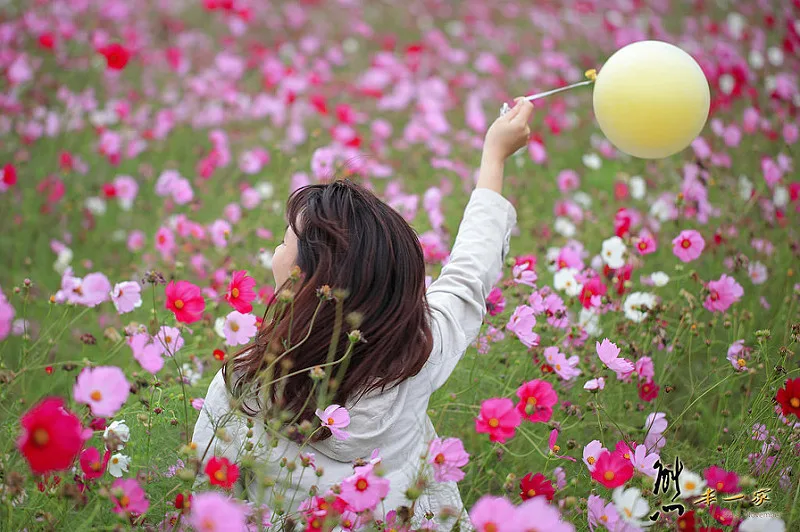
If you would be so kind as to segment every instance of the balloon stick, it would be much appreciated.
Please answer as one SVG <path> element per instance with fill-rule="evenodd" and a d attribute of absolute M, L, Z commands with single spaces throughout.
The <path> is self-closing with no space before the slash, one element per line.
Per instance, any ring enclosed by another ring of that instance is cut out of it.
<path fill-rule="evenodd" d="M 596 70 L 593 69 L 586 71 L 585 76 L 590 79 L 566 86 L 544 92 L 526 96 L 525 99 L 529 101 L 533 101 L 555 94 L 572 89 L 594 83 L 597 77 Z M 500 112 L 501 116 L 507 113 L 512 108 L 505 102 Z"/>

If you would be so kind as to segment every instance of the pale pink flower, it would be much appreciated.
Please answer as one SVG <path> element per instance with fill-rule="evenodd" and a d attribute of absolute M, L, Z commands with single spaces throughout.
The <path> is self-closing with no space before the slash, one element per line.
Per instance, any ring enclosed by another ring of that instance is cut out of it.
<path fill-rule="evenodd" d="M 602 377 L 600 377 L 595 379 L 591 379 L 584 384 L 584 389 L 590 391 L 596 391 L 603 390 L 605 386 L 605 379 Z"/>
<path fill-rule="evenodd" d="M 526 347 L 532 347 L 539 345 L 539 335 L 532 330 L 536 325 L 536 320 L 533 309 L 528 306 L 522 305 L 515 309 L 506 326 L 507 330 L 513 332 Z"/>
<path fill-rule="evenodd" d="M 668 424 L 666 420 L 666 414 L 660 412 L 652 413 L 647 416 L 644 428 L 646 432 L 646 435 L 644 443 L 648 451 L 657 451 L 664 447 L 666 441 L 663 435 L 667 428 Z"/>
<path fill-rule="evenodd" d="M 601 497 L 591 494 L 588 499 L 588 523 L 591 530 L 593 531 L 599 527 L 604 527 L 610 531 L 617 531 L 620 520 L 615 506 L 613 502 L 606 503 Z"/>
<path fill-rule="evenodd" d="M 758 285 L 762 284 L 766 281 L 768 277 L 768 273 L 767 268 L 764 264 L 758 261 L 751 261 L 748 266 L 748 274 L 751 280 L 754 285 Z"/>
<path fill-rule="evenodd" d="M 119 314 L 130 312 L 141 306 L 142 302 L 141 291 L 141 285 L 137 282 L 127 281 L 116 284 L 110 293 L 112 301 Z"/>
<path fill-rule="evenodd" d="M 115 513 L 124 514 L 140 515 L 146 513 L 149 507 L 149 502 L 146 494 L 144 490 L 136 479 L 129 478 L 127 479 L 116 479 L 112 485 L 110 492 L 112 501 L 114 502 L 114 508 L 112 509 Z"/>
<path fill-rule="evenodd" d="M 596 341 L 596 351 L 600 359 L 606 366 L 617 374 L 618 379 L 622 379 L 634 371 L 634 366 L 629 360 L 619 357 L 620 349 L 606 338 L 602 343 Z"/>
<path fill-rule="evenodd" d="M 127 241 L 127 246 L 130 251 L 135 253 L 142 250 L 144 246 L 145 242 L 145 237 L 143 232 L 139 230 L 134 230 L 129 233 Z"/>
<path fill-rule="evenodd" d="M 373 509 L 388 495 L 390 487 L 390 481 L 375 474 L 373 463 L 368 465 L 355 468 L 355 474 L 344 479 L 341 484 L 341 492 L 339 496 L 346 502 L 353 511 L 360 512 Z"/>
<path fill-rule="evenodd" d="M 567 358 L 564 353 L 556 351 L 548 360 L 553 369 L 559 377 L 567 381 L 573 380 L 574 379 L 581 375 L 581 370 L 577 368 L 580 360 L 577 355 Z"/>
<path fill-rule="evenodd" d="M 258 191 L 254 188 L 248 187 L 241 192 L 241 197 L 240 201 L 242 205 L 245 209 L 250 210 L 254 209 L 260 203 L 262 198 Z"/>
<path fill-rule="evenodd" d="M 122 176 L 118 176 L 113 180 L 113 184 L 116 195 L 123 209 L 128 210 L 132 207 L 138 193 L 138 182 L 131 176 L 124 175 Z"/>
<path fill-rule="evenodd" d="M 0 290 L 0 341 L 4 340 L 10 333 L 15 313 L 15 309 L 8 301 L 2 292 Z"/>
<path fill-rule="evenodd" d="M 203 407 L 204 403 L 204 398 L 194 398 L 196 399 L 192 399 L 191 404 L 192 407 L 196 410 L 201 411 Z"/>
<path fill-rule="evenodd" d="M 782 170 L 771 158 L 765 157 L 761 161 L 761 167 L 764 179 L 767 184 L 770 188 L 774 187 L 782 178 Z"/>
<path fill-rule="evenodd" d="M 161 226 L 157 232 L 155 238 L 155 247 L 157 251 L 159 251 L 164 258 L 170 257 L 175 248 L 175 239 L 171 230 L 167 227 Z"/>
<path fill-rule="evenodd" d="M 572 524 L 562 521 L 560 513 L 556 506 L 549 504 L 545 497 L 534 497 L 525 501 L 516 508 L 514 516 L 517 524 L 517 532 L 535 532 L 541 530 L 545 530 L 549 532 L 574 532 L 575 528 Z"/>
<path fill-rule="evenodd" d="M 183 347 L 184 343 L 180 330 L 174 327 L 166 326 L 162 326 L 153 338 L 155 344 L 161 351 L 162 355 L 172 356 Z"/>
<path fill-rule="evenodd" d="M 599 440 L 593 440 L 586 445 L 583 450 L 583 461 L 590 472 L 594 471 L 595 464 L 600 455 L 608 449 L 603 447 Z"/>
<path fill-rule="evenodd" d="M 350 418 L 348 410 L 342 406 L 334 404 L 329 406 L 324 410 L 317 409 L 315 414 L 321 421 L 321 425 L 328 428 L 335 439 L 342 440 L 348 440 L 349 434 L 342 429 L 346 428 L 350 423 Z"/>
<path fill-rule="evenodd" d="M 223 248 L 227 246 L 231 231 L 231 226 L 227 221 L 219 219 L 211 224 L 209 230 L 212 243 L 218 248 Z"/>
<path fill-rule="evenodd" d="M 144 370 L 155 375 L 163 368 L 165 362 L 161 354 L 162 350 L 152 342 L 148 333 L 138 333 L 127 338 L 128 345 L 131 347 L 134 357 Z"/>
<path fill-rule="evenodd" d="M 701 254 L 705 246 L 705 242 L 700 233 L 694 230 L 685 230 L 672 240 L 673 248 L 673 253 L 683 262 L 690 262 L 698 258 Z"/>
<path fill-rule="evenodd" d="M 723 273 L 719 280 L 707 282 L 707 287 L 709 294 L 703 304 L 706 309 L 713 312 L 724 312 L 734 303 L 739 301 L 743 295 L 744 291 L 741 285 L 738 284 L 735 279 Z"/>
<path fill-rule="evenodd" d="M 563 170 L 558 174 L 556 179 L 559 190 L 563 193 L 569 192 L 578 188 L 580 181 L 578 174 L 574 170 L 568 169 L 567 170 Z"/>
<path fill-rule="evenodd" d="M 635 470 L 651 478 L 656 478 L 657 472 L 654 466 L 655 462 L 659 460 L 659 454 L 655 453 L 648 453 L 645 445 L 637 445 L 634 452 L 631 456 L 630 460 Z"/>
<path fill-rule="evenodd" d="M 170 194 L 174 183 L 183 177 L 175 170 L 164 170 L 158 177 L 155 187 L 156 194 L 163 197 Z"/>
<path fill-rule="evenodd" d="M 130 391 L 130 385 L 121 369 L 115 366 L 101 366 L 93 368 L 85 368 L 78 376 L 73 389 L 73 397 L 76 402 L 89 405 L 94 416 L 102 416 L 107 417 L 115 415 L 126 401 Z"/>
<path fill-rule="evenodd" d="M 253 314 L 243 314 L 237 311 L 232 311 L 226 316 L 223 329 L 227 345 L 231 346 L 247 344 L 257 333 L 256 318 Z"/>
<path fill-rule="evenodd" d="M 465 450 L 463 444 L 459 438 L 447 438 L 443 440 L 439 437 L 430 442 L 428 452 L 428 457 L 427 461 L 432 465 L 434 472 L 434 478 L 435 482 L 459 481 L 463 479 L 465 474 L 460 468 L 466 465 L 469 459 L 469 455 Z"/>
<path fill-rule="evenodd" d="M 246 508 L 234 500 L 218 492 L 211 491 L 202 493 L 196 493 L 193 497 L 188 521 L 196 532 L 216 532 L 221 531 L 242 532 L 246 530 Z"/>
<path fill-rule="evenodd" d="M 503 497 L 498 497 L 490 495 L 484 495 L 475 504 L 469 512 L 470 519 L 477 532 L 519 532 L 517 510 L 513 504 Z"/>
<path fill-rule="evenodd" d="M 512 269 L 513 281 L 518 284 L 523 284 L 528 286 L 535 287 L 535 283 L 538 277 L 534 270 L 528 268 L 526 264 L 521 264 L 519 265 L 515 265 Z"/>

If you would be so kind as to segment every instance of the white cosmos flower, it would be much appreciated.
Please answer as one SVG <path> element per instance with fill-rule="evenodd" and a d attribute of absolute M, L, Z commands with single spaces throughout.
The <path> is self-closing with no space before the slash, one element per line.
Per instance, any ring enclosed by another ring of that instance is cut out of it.
<path fill-rule="evenodd" d="M 783 62 L 784 58 L 784 54 L 782 50 L 775 46 L 771 46 L 767 51 L 767 57 L 770 63 L 774 66 L 780 66 Z"/>
<path fill-rule="evenodd" d="M 706 487 L 706 481 L 698 474 L 688 470 L 683 470 L 679 476 L 680 490 L 680 497 L 686 499 L 701 495 Z"/>
<path fill-rule="evenodd" d="M 773 202 L 776 207 L 785 207 L 788 203 L 790 197 L 788 192 L 786 188 L 781 186 L 777 186 L 774 191 L 773 196 Z"/>
<path fill-rule="evenodd" d="M 644 198 L 646 194 L 646 184 L 644 180 L 641 176 L 632 176 L 629 181 L 629 189 L 632 199 L 640 200 Z"/>
<path fill-rule="evenodd" d="M 612 499 L 619 515 L 621 519 L 630 524 L 640 527 L 650 526 L 655 523 L 643 519 L 649 514 L 649 506 L 647 502 L 641 495 L 641 491 L 637 488 L 632 487 L 625 489 L 621 486 L 614 489 Z"/>
<path fill-rule="evenodd" d="M 260 182 L 256 184 L 255 188 L 261 197 L 262 200 L 266 200 L 272 198 L 274 194 L 274 187 L 272 183 L 268 182 Z"/>
<path fill-rule="evenodd" d="M 103 433 L 103 438 L 106 443 L 106 449 L 113 451 L 117 451 L 123 448 L 125 443 L 129 442 L 130 434 L 130 429 L 126 424 L 125 420 L 117 420 L 110 423 Z M 115 448 L 113 449 L 109 448 L 109 441 L 112 437 L 116 437 L 114 439 Z"/>
<path fill-rule="evenodd" d="M 576 227 L 569 219 L 562 217 L 557 217 L 554 223 L 554 229 L 557 233 L 566 238 L 571 238 L 575 235 L 576 231 Z"/>
<path fill-rule="evenodd" d="M 759 51 L 755 49 L 752 49 L 749 54 L 748 59 L 750 65 L 755 69 L 760 69 L 764 66 L 765 60 L 763 54 Z"/>
<path fill-rule="evenodd" d="M 556 290 L 563 291 L 569 296 L 577 296 L 582 291 L 582 284 L 578 283 L 576 276 L 579 273 L 577 269 L 571 268 L 563 268 L 555 273 L 554 278 L 554 286 Z"/>
<path fill-rule="evenodd" d="M 560 248 L 556 247 L 549 247 L 546 252 L 546 260 L 548 271 L 555 272 L 557 268 L 556 262 L 559 254 L 560 254 Z"/>
<path fill-rule="evenodd" d="M 653 283 L 655 287 L 662 287 L 666 285 L 669 281 L 669 276 L 665 272 L 659 271 L 651 274 L 650 278 Z"/>
<path fill-rule="evenodd" d="M 746 175 L 740 175 L 738 179 L 739 192 L 740 198 L 744 201 L 748 201 L 751 197 L 752 193 L 754 189 L 753 184 Z"/>
<path fill-rule="evenodd" d="M 108 464 L 108 470 L 111 475 L 117 478 L 121 477 L 123 473 L 128 472 L 128 468 L 131 461 L 129 457 L 120 453 L 116 453 L 110 457 Z"/>
<path fill-rule="evenodd" d="M 592 199 L 590 195 L 585 192 L 581 191 L 577 191 L 573 196 L 573 200 L 578 204 L 585 209 L 589 209 L 592 203 Z"/>
<path fill-rule="evenodd" d="M 599 324 L 599 315 L 591 309 L 582 308 L 579 315 L 579 324 L 586 332 L 589 336 L 596 337 L 602 335 L 602 330 Z"/>
<path fill-rule="evenodd" d="M 653 203 L 650 209 L 650 215 L 654 217 L 661 222 L 665 222 L 669 220 L 672 210 L 670 206 L 664 199 L 659 199 Z"/>
<path fill-rule="evenodd" d="M 638 292 L 634 292 L 627 297 L 623 305 L 625 315 L 630 320 L 638 323 L 643 321 L 647 315 L 647 311 L 653 308 L 656 303 L 656 298 L 652 293 Z"/>
<path fill-rule="evenodd" d="M 783 520 L 775 514 L 770 512 L 764 512 L 766 513 L 751 514 L 739 525 L 739 532 L 785 532 L 786 528 Z"/>
<path fill-rule="evenodd" d="M 218 317 L 215 321 L 214 326 L 214 330 L 217 334 L 219 336 L 224 339 L 225 338 L 225 334 L 224 330 L 226 319 L 225 317 Z"/>
<path fill-rule="evenodd" d="M 582 156 L 582 161 L 585 166 L 593 170 L 599 169 L 602 165 L 602 160 L 599 155 L 594 153 L 590 153 Z"/>
<path fill-rule="evenodd" d="M 57 258 L 54 264 L 55 271 L 62 275 L 70 265 L 73 257 L 73 253 L 71 249 L 65 246 L 59 253 Z"/>
<path fill-rule="evenodd" d="M 748 274 L 755 285 L 763 284 L 767 279 L 768 275 L 766 266 L 762 263 L 758 261 L 754 261 L 749 263 L 748 268 Z"/>
<path fill-rule="evenodd" d="M 626 251 L 626 247 L 622 239 L 616 235 L 602 242 L 602 252 L 601 254 L 603 262 L 613 269 L 618 269 L 625 265 L 624 255 Z"/>
<path fill-rule="evenodd" d="M 97 216 L 101 216 L 105 213 L 107 209 L 105 200 L 99 197 L 90 197 L 85 200 L 85 205 L 88 210 L 93 214 Z"/>
<path fill-rule="evenodd" d="M 271 269 L 272 266 L 273 254 L 270 250 L 264 250 L 259 253 L 258 258 L 260 262 L 265 269 Z"/>

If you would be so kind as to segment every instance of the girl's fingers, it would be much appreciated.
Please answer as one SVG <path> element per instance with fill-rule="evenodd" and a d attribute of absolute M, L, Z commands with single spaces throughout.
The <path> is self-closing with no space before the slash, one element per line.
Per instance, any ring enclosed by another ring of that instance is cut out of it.
<path fill-rule="evenodd" d="M 519 98 L 523 101 L 518 101 L 512 111 L 517 111 L 513 116 L 514 121 L 520 122 L 526 124 L 528 123 L 532 115 L 534 108 L 533 104 L 529 101 L 523 98 Z"/>

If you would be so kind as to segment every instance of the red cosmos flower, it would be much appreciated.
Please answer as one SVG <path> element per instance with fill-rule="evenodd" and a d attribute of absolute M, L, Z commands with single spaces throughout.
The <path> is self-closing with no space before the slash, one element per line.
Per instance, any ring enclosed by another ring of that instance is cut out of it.
<path fill-rule="evenodd" d="M 607 286 L 601 281 L 599 277 L 594 277 L 585 283 L 581 292 L 579 299 L 584 308 L 592 308 L 592 300 L 593 296 L 604 296 L 607 292 Z"/>
<path fill-rule="evenodd" d="M 11 187 L 17 183 L 17 172 L 15 166 L 11 164 L 6 164 L 2 170 L 2 177 L 1 181 L 5 187 Z"/>
<path fill-rule="evenodd" d="M 55 45 L 55 41 L 54 36 L 50 33 L 42 33 L 38 38 L 38 42 L 41 47 L 48 50 L 52 50 Z"/>
<path fill-rule="evenodd" d="M 687 512 L 681 516 L 677 520 L 677 527 L 680 532 L 695 532 L 696 528 L 695 511 L 693 510 Z"/>
<path fill-rule="evenodd" d="M 239 469 L 237 465 L 232 463 L 226 458 L 212 457 L 206 465 L 205 472 L 208 475 L 210 483 L 213 485 L 219 486 L 225 489 L 230 489 L 237 480 L 239 476 Z"/>
<path fill-rule="evenodd" d="M 83 431 L 79 418 L 65 409 L 63 399 L 56 397 L 50 397 L 44 399 L 23 415 L 20 421 L 23 431 L 17 442 L 17 447 L 28 462 L 34 474 L 44 474 L 69 468 L 80 452 L 84 442 Z"/>
<path fill-rule="evenodd" d="M 726 526 L 731 526 L 736 522 L 736 517 L 733 513 L 729 508 L 724 508 L 720 506 L 716 505 L 711 505 L 709 511 L 713 518 L 723 525 Z"/>
<path fill-rule="evenodd" d="M 205 310 L 205 302 L 201 294 L 200 288 L 190 282 L 181 280 L 176 282 L 172 280 L 166 287 L 165 292 L 167 300 L 166 303 L 166 308 L 172 311 L 179 322 L 186 323 L 192 323 L 201 319 L 203 311 Z"/>
<path fill-rule="evenodd" d="M 629 212 L 626 208 L 620 208 L 615 215 L 614 221 L 614 225 L 615 231 L 616 236 L 622 237 L 629 233 L 631 228 L 632 222 L 632 217 Z"/>
<path fill-rule="evenodd" d="M 253 308 L 251 302 L 256 299 L 256 294 L 253 289 L 256 283 L 255 279 L 248 276 L 246 270 L 234 271 L 225 298 L 227 302 L 237 311 L 244 314 L 251 312 Z"/>
<path fill-rule="evenodd" d="M 224 351 L 220 349 L 214 349 L 213 354 L 214 358 L 219 361 L 224 361 L 226 355 L 225 351 Z"/>
<path fill-rule="evenodd" d="M 638 390 L 639 396 L 642 401 L 649 402 L 656 398 L 657 398 L 660 388 L 652 379 L 647 381 L 640 381 L 638 385 Z"/>
<path fill-rule="evenodd" d="M 553 501 L 555 490 L 551 482 L 541 473 L 529 473 L 520 480 L 520 495 L 523 500 L 527 500 L 537 496 L 544 496 L 549 501 Z"/>
<path fill-rule="evenodd" d="M 106 58 L 108 68 L 112 70 L 123 70 L 129 61 L 131 55 L 129 51 L 119 43 L 113 43 L 97 50 Z"/>
<path fill-rule="evenodd" d="M 110 457 L 110 451 L 106 451 L 102 458 L 97 448 L 93 447 L 90 447 L 83 450 L 80 456 L 80 466 L 87 480 L 88 479 L 96 479 L 101 477 L 104 473 Z"/>
<path fill-rule="evenodd" d="M 187 497 L 182 492 L 176 495 L 174 503 L 175 508 L 185 513 L 191 508 L 191 502 L 193 497 L 190 493 Z"/>
<path fill-rule="evenodd" d="M 776 400 L 780 405 L 782 410 L 782 414 L 786 416 L 791 413 L 800 419 L 800 378 L 796 378 L 794 379 L 787 379 L 784 388 L 779 389 L 776 395 Z"/>
<path fill-rule="evenodd" d="M 111 183 L 107 183 L 102 185 L 102 189 L 103 195 L 107 198 L 113 198 L 117 196 L 117 191 L 115 186 Z"/>
<path fill-rule="evenodd" d="M 607 488 L 612 489 L 623 485 L 632 478 L 634 471 L 633 465 L 620 454 L 615 452 L 607 451 L 603 451 L 596 460 L 594 470 L 591 474 L 592 478 Z"/>

